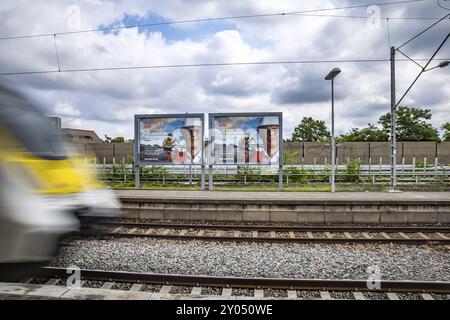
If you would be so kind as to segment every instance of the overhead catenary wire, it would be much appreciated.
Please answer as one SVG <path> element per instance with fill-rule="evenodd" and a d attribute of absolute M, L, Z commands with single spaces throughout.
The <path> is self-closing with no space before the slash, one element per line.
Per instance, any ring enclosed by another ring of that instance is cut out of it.
<path fill-rule="evenodd" d="M 408 59 L 417 65 L 422 69 L 424 67 L 421 65 L 416 61 L 410 57 L 405 53 L 398 49 L 396 50 Z"/>
<path fill-rule="evenodd" d="M 441 18 L 437 17 L 396 17 L 388 16 L 390 17 L 384 16 L 377 17 L 375 16 L 367 16 L 361 15 L 363 16 L 353 15 L 335 15 L 319 14 L 297 13 L 291 13 L 290 15 L 302 16 L 311 17 L 319 17 L 340 18 L 362 19 L 368 19 L 383 20 L 387 19 L 396 20 L 438 20 Z"/>
<path fill-rule="evenodd" d="M 226 20 L 246 19 L 255 18 L 295 15 L 305 15 L 309 13 L 351 9 L 372 6 L 372 5 L 381 6 L 404 4 L 420 2 L 425 0 L 405 0 L 405 1 L 374 3 L 332 8 L 313 9 L 297 11 L 262 14 L 244 15 L 222 17 L 204 18 L 185 20 L 151 23 L 117 26 L 80 30 L 46 33 L 30 35 L 6 36 L 0 37 L 0 40 L 8 40 L 29 38 L 44 37 L 56 35 L 64 35 L 93 32 L 103 32 L 115 30 L 135 28 L 139 28 L 177 24 L 193 23 Z M 413 18 L 391 17 L 391 19 L 439 19 L 437 18 L 429 18 L 425 17 Z M 344 16 L 323 15 L 323 16 L 332 17 L 343 18 Z M 349 18 L 355 18 L 356 16 L 346 16 Z M 359 18 L 369 18 L 367 17 L 357 16 Z"/>
<path fill-rule="evenodd" d="M 54 39 L 55 51 L 57 62 L 58 67 L 58 71 L 62 70 L 61 69 L 59 56 L 57 44 L 56 34 L 54 34 Z"/>
<path fill-rule="evenodd" d="M 445 43 L 450 37 L 450 31 L 433 54 L 430 59 L 428 59 L 427 63 L 422 68 L 422 69 L 410 86 L 408 88 L 406 91 L 398 101 L 395 106 L 396 107 L 400 104 L 404 97 L 406 96 L 413 86 L 417 81 L 421 75 L 421 74 L 425 72 L 427 67 L 443 46 Z"/>
<path fill-rule="evenodd" d="M 392 47 L 391 46 L 390 32 L 389 19 L 390 18 L 386 18 L 386 24 L 387 32 L 388 44 L 388 48 Z"/>
<path fill-rule="evenodd" d="M 414 40 L 432 28 L 444 20 L 448 18 L 450 18 L 450 13 L 449 13 L 428 27 L 405 42 L 396 48 L 397 50 L 401 48 Z"/>
<path fill-rule="evenodd" d="M 210 63 L 186 64 L 159 65 L 137 66 L 112 67 L 67 69 L 34 71 L 14 72 L 10 72 L 0 73 L 0 76 L 25 75 L 42 74 L 65 73 L 85 72 L 106 71 L 133 70 L 146 69 L 184 68 L 195 67 L 236 66 L 267 65 L 298 64 L 309 64 L 332 63 L 374 63 L 389 62 L 389 59 L 344 59 L 340 60 L 302 60 L 280 61 L 238 62 Z M 430 59 L 418 58 L 417 61 L 427 61 Z M 397 62 L 410 61 L 407 59 L 398 59 Z M 434 59 L 437 60 L 449 60 L 447 59 Z"/>

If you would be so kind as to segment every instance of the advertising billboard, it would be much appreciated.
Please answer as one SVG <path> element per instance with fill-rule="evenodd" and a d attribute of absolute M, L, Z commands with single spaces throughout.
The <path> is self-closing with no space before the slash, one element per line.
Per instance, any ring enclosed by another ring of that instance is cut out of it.
<path fill-rule="evenodd" d="M 210 140 L 209 150 L 210 156 L 210 164 L 237 164 L 260 165 L 280 165 L 282 162 L 282 113 L 217 113 L 209 114 Z"/>
<path fill-rule="evenodd" d="M 203 164 L 203 153 L 204 119 L 203 114 L 170 114 L 166 115 L 135 115 L 135 163 L 138 164 L 179 165 Z"/>

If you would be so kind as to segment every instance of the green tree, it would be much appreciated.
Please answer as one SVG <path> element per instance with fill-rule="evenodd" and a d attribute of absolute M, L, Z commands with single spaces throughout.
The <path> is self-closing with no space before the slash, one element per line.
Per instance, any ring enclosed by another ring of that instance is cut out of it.
<path fill-rule="evenodd" d="M 112 139 L 111 138 L 111 143 L 125 143 L 125 138 L 123 137 L 116 137 Z"/>
<path fill-rule="evenodd" d="M 447 122 L 442 125 L 441 129 L 444 130 L 443 137 L 443 141 L 450 141 L 450 122 Z"/>
<path fill-rule="evenodd" d="M 125 138 L 123 137 L 118 137 L 112 138 L 106 135 L 105 136 L 105 141 L 108 143 L 125 143 Z"/>
<path fill-rule="evenodd" d="M 315 120 L 311 117 L 304 117 L 301 122 L 294 130 L 292 137 L 290 141 L 300 142 L 304 142 L 325 141 L 329 140 L 331 135 L 326 126 L 324 121 Z"/>
<path fill-rule="evenodd" d="M 347 134 L 342 135 L 337 138 L 338 141 L 345 142 L 357 142 L 374 141 L 372 142 L 381 141 L 388 141 L 388 134 L 384 131 L 379 129 L 372 124 L 368 124 L 368 127 L 360 129 L 358 128 L 354 128 Z"/>
<path fill-rule="evenodd" d="M 397 141 L 440 141 L 437 129 L 433 128 L 431 124 L 426 121 L 430 120 L 432 115 L 429 109 L 425 109 L 412 107 L 398 107 L 396 112 L 397 118 Z M 380 117 L 378 123 L 380 123 L 383 127 L 384 132 L 389 135 L 390 134 L 391 120 L 391 114 L 388 112 Z"/>

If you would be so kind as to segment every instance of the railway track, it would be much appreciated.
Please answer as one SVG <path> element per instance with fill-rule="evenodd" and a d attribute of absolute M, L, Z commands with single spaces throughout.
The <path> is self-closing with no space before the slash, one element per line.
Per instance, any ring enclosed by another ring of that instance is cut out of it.
<path fill-rule="evenodd" d="M 84 222 L 82 230 L 78 235 L 85 236 L 132 237 L 143 237 L 173 240 L 195 240 L 251 242 L 298 243 L 389 243 L 412 244 L 443 245 L 450 245 L 450 227 L 420 226 L 405 227 L 395 226 L 298 226 L 262 225 L 202 224 L 178 223 L 165 223 L 126 221 L 121 221 L 96 219 Z"/>
<path fill-rule="evenodd" d="M 188 286 L 192 294 L 200 295 L 204 287 L 220 289 L 215 292 L 220 292 L 222 296 L 231 295 L 232 290 L 254 290 L 253 297 L 264 298 L 263 290 L 285 290 L 285 297 L 298 298 L 297 291 L 320 291 L 321 296 L 329 297 L 329 292 L 340 291 L 354 293 L 354 299 L 364 298 L 361 292 L 385 292 L 391 300 L 390 295 L 397 296 L 394 292 L 401 293 L 417 293 L 422 295 L 422 299 L 430 299 L 430 293 L 445 294 L 450 294 L 450 282 L 440 281 L 416 281 L 394 280 L 380 280 L 377 288 L 369 288 L 368 281 L 364 280 L 318 279 L 259 278 L 230 277 L 160 274 L 97 270 L 80 270 L 81 280 L 86 281 L 100 281 L 104 283 L 103 288 L 112 287 L 112 283 L 127 283 L 131 286 L 147 284 L 152 285 L 159 285 L 158 294 L 169 294 L 171 288 L 178 286 Z M 55 283 L 55 279 L 64 279 L 68 276 L 66 268 L 44 267 L 41 275 L 49 278 L 48 283 Z"/>

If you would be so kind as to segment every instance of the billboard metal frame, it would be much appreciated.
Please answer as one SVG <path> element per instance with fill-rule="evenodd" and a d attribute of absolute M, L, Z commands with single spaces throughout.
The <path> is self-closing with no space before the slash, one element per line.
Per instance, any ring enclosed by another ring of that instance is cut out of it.
<path fill-rule="evenodd" d="M 134 156 L 135 178 L 135 188 L 140 189 L 140 167 L 148 165 L 169 166 L 189 166 L 190 172 L 192 166 L 201 166 L 201 186 L 200 190 L 205 190 L 205 166 L 209 165 L 209 191 L 213 190 L 213 165 L 222 166 L 276 166 L 276 164 L 234 163 L 212 164 L 212 152 L 211 135 L 209 138 L 208 147 L 205 146 L 205 117 L 203 113 L 185 113 L 183 114 L 140 114 L 134 116 Z M 141 119 L 174 118 L 189 118 L 196 117 L 201 119 L 202 127 L 202 136 L 201 140 L 202 150 L 202 160 L 201 164 L 176 164 L 165 162 L 152 162 L 140 160 L 140 129 L 139 125 Z M 276 116 L 279 120 L 279 158 L 278 160 L 279 184 L 278 188 L 281 192 L 283 184 L 283 112 L 245 112 L 241 113 L 208 113 L 208 125 L 209 133 L 212 134 L 212 129 L 213 119 L 217 117 L 257 117 Z M 208 162 L 205 161 L 206 157 L 206 150 L 208 150 Z"/>
<path fill-rule="evenodd" d="M 262 117 L 271 116 L 275 116 L 279 118 L 280 133 L 279 134 L 279 156 L 278 165 L 283 164 L 283 156 L 282 152 L 283 144 L 282 132 L 283 128 L 282 121 L 282 112 L 256 112 L 252 113 L 209 113 L 209 129 L 210 135 L 214 128 L 212 126 L 214 117 L 250 117 L 254 116 L 256 117 L 260 116 Z M 245 163 L 211 163 L 212 160 L 209 153 L 208 157 L 209 161 L 208 165 L 215 165 L 226 166 L 230 165 L 234 166 L 239 165 L 239 166 L 243 165 L 248 166 L 276 166 L 276 164 L 270 164 Z M 213 148 L 211 146 L 211 151 Z"/>
<path fill-rule="evenodd" d="M 204 114 L 202 113 L 194 113 L 190 114 L 184 113 L 186 114 L 167 114 L 135 115 L 135 141 L 134 146 L 135 158 L 135 162 L 134 160 L 135 165 L 173 165 L 177 166 L 188 165 L 204 165 L 205 160 L 204 159 L 204 132 L 205 128 Z M 140 158 L 140 153 L 139 149 L 140 145 L 139 134 L 139 124 L 141 119 L 157 119 L 159 118 L 200 118 L 202 125 L 202 143 L 201 141 L 202 148 L 201 153 L 202 151 L 202 162 L 199 164 L 178 164 L 165 162 L 161 162 L 141 161 Z"/>
<path fill-rule="evenodd" d="M 208 115 L 209 131 L 210 135 L 212 134 L 214 118 L 219 117 L 259 117 L 274 116 L 278 117 L 279 121 L 279 157 L 278 161 L 279 173 L 279 190 L 282 191 L 283 179 L 283 112 L 244 112 L 242 113 L 209 113 Z M 243 163 L 228 163 L 216 164 L 212 163 L 212 152 L 214 145 L 212 141 L 211 142 L 211 136 L 209 137 L 208 150 L 209 180 L 209 190 L 213 190 L 213 180 L 212 171 L 214 165 L 221 166 L 273 166 L 277 164 L 265 164 Z"/>
<path fill-rule="evenodd" d="M 134 156 L 135 178 L 135 186 L 138 190 L 140 186 L 140 179 L 139 175 L 141 166 L 151 165 L 164 166 L 189 166 L 190 172 L 192 166 L 201 166 L 201 190 L 204 190 L 205 156 L 205 128 L 204 113 L 185 113 L 183 114 L 140 114 L 134 116 Z M 163 119 L 166 118 L 200 118 L 202 125 L 201 142 L 201 146 L 202 160 L 200 164 L 179 164 L 164 162 L 160 162 L 140 161 L 140 129 L 139 125 L 141 119 L 157 119 L 159 118 Z"/>

